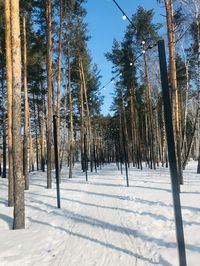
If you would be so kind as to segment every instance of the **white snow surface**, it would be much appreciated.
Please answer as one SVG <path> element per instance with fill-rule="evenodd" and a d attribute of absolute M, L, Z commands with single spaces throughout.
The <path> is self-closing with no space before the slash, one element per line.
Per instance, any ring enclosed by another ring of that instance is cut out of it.
<path fill-rule="evenodd" d="M 53 189 L 46 189 L 46 173 L 40 172 L 34 172 L 30 174 L 30 190 L 25 192 L 26 218 L 26 229 L 20 230 L 12 230 L 13 208 L 7 207 L 7 179 L 0 178 L 0 266 L 23 266 L 27 265 L 40 266 L 113 266 L 174 265 L 178 265 L 178 258 L 175 229 L 170 176 L 168 169 L 160 167 L 154 170 L 144 167 L 143 171 L 131 167 L 129 171 L 130 187 L 126 188 L 125 172 L 121 175 L 115 164 L 107 165 L 96 173 L 88 173 L 88 180 L 86 184 L 84 174 L 80 169 L 80 165 L 75 166 L 72 179 L 68 179 L 68 168 L 64 169 L 62 173 L 61 194 L 61 209 L 57 209 L 55 180 L 53 172 Z M 181 199 L 187 259 L 187 266 L 200 266 L 200 175 L 196 174 L 197 162 L 190 162 L 184 173 L 185 184 L 181 188 Z"/>

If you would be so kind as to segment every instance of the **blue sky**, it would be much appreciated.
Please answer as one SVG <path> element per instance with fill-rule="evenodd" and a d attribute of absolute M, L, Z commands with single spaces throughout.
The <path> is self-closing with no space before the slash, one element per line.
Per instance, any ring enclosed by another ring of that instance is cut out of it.
<path fill-rule="evenodd" d="M 86 19 L 86 21 L 88 24 L 89 33 L 92 38 L 90 40 L 88 45 L 91 52 L 93 58 L 93 62 L 96 63 L 101 71 L 102 78 L 101 81 L 103 87 L 106 83 L 110 80 L 112 76 L 111 72 L 112 64 L 106 60 L 104 54 L 112 49 L 112 45 L 113 39 L 122 40 L 125 29 L 128 24 L 127 20 L 122 20 L 122 15 L 115 5 L 112 0 L 88 0 L 86 7 L 88 13 Z M 158 4 L 156 0 L 117 0 L 118 3 L 130 18 L 136 11 L 138 6 L 142 6 L 146 9 L 155 9 L 155 22 L 165 22 L 165 18 L 162 16 L 165 12 L 162 4 Z M 105 96 L 104 103 L 102 107 L 102 114 L 109 114 L 109 108 L 112 102 L 112 97 L 110 94 L 114 91 L 113 84 L 109 84 L 104 91 L 103 89 L 101 93 Z"/>

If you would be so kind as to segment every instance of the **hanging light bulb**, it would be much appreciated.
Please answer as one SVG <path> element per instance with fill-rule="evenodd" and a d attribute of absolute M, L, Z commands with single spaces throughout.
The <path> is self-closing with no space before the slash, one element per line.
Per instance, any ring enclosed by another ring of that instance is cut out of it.
<path fill-rule="evenodd" d="M 130 66 L 134 65 L 132 64 L 134 63 L 130 62 Z"/>
<path fill-rule="evenodd" d="M 127 18 L 126 15 L 123 15 L 122 18 L 124 20 L 128 19 Z"/>

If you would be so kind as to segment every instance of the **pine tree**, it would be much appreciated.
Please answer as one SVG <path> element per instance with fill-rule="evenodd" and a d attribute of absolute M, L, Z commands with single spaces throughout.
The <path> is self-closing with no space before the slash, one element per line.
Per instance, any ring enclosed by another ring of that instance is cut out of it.
<path fill-rule="evenodd" d="M 10 14 L 11 20 L 11 31 L 12 63 L 12 75 L 13 79 L 12 82 L 13 86 L 12 101 L 12 130 L 13 136 L 12 140 L 13 146 L 13 165 L 14 187 L 14 218 L 13 229 L 21 229 L 25 227 L 25 218 L 24 195 L 24 182 L 22 161 L 22 154 L 21 131 L 21 48 L 20 31 L 19 8 L 19 0 L 15 1 L 11 1 L 11 10 Z"/>
<path fill-rule="evenodd" d="M 6 48 L 6 80 L 7 88 L 8 108 L 8 162 L 9 166 L 8 171 L 8 206 L 13 206 L 14 204 L 14 187 L 13 174 L 13 170 L 12 141 L 12 59 L 11 54 L 12 56 L 11 49 L 11 14 L 10 16 L 11 9 L 11 5 L 10 0 L 5 0 L 4 2 L 5 14 L 5 28 Z"/>

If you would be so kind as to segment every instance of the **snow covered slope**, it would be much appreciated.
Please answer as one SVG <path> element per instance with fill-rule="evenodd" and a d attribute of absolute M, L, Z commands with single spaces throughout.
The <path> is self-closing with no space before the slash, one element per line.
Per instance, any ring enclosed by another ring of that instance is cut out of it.
<path fill-rule="evenodd" d="M 89 183 L 85 182 L 84 175 L 78 170 L 81 166 L 76 166 L 74 172 L 74 178 L 69 180 L 66 168 L 62 174 L 61 195 L 61 209 L 56 209 L 56 196 L 55 183 L 52 190 L 46 190 L 46 173 L 39 172 L 30 174 L 30 191 L 26 191 L 26 230 L 9 230 L 12 226 L 12 208 L 6 207 L 7 201 L 7 180 L 0 178 L 0 266 L 23 266 L 27 265 L 42 266 L 48 265 L 57 266 L 113 266 L 178 265 L 178 260 L 175 235 L 175 230 L 170 179 L 168 169 L 159 168 L 155 171 L 146 168 L 142 171 L 133 168 L 129 169 L 130 187 L 126 188 L 124 176 L 117 169 L 115 165 L 108 165 L 97 173 L 89 173 Z M 196 162 L 191 162 L 184 173 L 185 184 L 181 189 L 181 196 L 188 266 L 200 266 L 200 176 L 196 174 Z"/>

